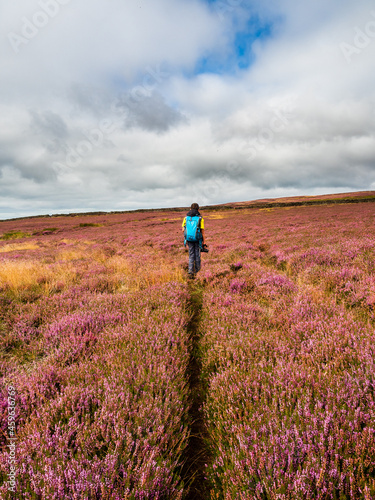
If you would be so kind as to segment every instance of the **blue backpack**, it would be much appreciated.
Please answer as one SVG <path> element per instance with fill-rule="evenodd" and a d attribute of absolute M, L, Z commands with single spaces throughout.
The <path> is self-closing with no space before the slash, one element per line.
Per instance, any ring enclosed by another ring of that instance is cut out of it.
<path fill-rule="evenodd" d="M 186 216 L 186 225 L 184 231 L 185 240 L 184 242 L 185 246 L 187 241 L 194 242 L 200 242 L 203 238 L 201 231 L 200 224 L 202 217 L 198 216 Z"/>

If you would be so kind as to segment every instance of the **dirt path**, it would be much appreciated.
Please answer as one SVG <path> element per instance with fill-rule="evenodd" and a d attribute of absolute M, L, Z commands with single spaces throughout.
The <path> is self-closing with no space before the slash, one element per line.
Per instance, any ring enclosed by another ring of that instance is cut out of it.
<path fill-rule="evenodd" d="M 203 297 L 203 288 L 196 282 L 189 282 L 189 289 L 190 297 L 188 306 L 191 311 L 192 315 L 187 326 L 187 331 L 190 341 L 191 350 L 187 374 L 190 392 L 191 406 L 189 412 L 191 423 L 191 434 L 185 454 L 185 464 L 183 470 L 183 475 L 186 481 L 190 486 L 189 492 L 186 497 L 186 500 L 204 500 L 209 498 L 209 491 L 207 483 L 205 479 L 205 466 L 208 462 L 209 458 L 205 442 L 205 434 L 206 434 L 202 409 L 205 398 L 205 389 L 200 377 L 201 373 L 201 362 L 199 356 L 199 343 L 201 335 L 200 324 L 201 320 Z"/>

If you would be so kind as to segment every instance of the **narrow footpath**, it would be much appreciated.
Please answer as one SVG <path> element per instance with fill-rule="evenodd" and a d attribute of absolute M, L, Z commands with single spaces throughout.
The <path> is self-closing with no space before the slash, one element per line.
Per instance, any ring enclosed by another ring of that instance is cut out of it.
<path fill-rule="evenodd" d="M 187 331 L 190 341 L 190 357 L 187 369 L 187 377 L 189 385 L 191 405 L 189 412 L 191 423 L 191 434 L 187 448 L 185 452 L 185 464 L 183 468 L 183 475 L 186 482 L 190 486 L 189 493 L 185 496 L 186 500 L 204 500 L 209 498 L 209 493 L 207 483 L 205 479 L 205 464 L 208 463 L 209 457 L 205 442 L 205 429 L 203 411 L 203 405 L 205 398 L 205 389 L 201 380 L 201 363 L 199 355 L 200 327 L 203 298 L 203 286 L 196 282 L 189 282 L 188 286 L 190 295 L 188 306 L 191 311 L 192 315 L 187 326 Z"/>

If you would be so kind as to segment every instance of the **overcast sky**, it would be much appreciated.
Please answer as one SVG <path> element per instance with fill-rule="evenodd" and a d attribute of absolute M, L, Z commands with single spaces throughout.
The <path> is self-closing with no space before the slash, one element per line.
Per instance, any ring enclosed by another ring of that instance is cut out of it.
<path fill-rule="evenodd" d="M 0 219 L 39 214 L 160 207 L 189 206 L 193 201 L 203 205 L 281 196 L 306 195 L 375 189 L 375 6 L 372 0 L 316 0 L 309 2 L 289 0 L 18 0 L 14 2 L 0 0 L 0 117 Z"/>

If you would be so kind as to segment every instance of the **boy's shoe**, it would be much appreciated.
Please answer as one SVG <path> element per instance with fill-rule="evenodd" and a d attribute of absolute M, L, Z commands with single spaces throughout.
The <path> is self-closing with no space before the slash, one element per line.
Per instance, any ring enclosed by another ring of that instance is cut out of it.
<path fill-rule="evenodd" d="M 188 278 L 190 279 L 194 279 L 195 278 L 195 274 L 193 273 L 188 273 Z"/>

